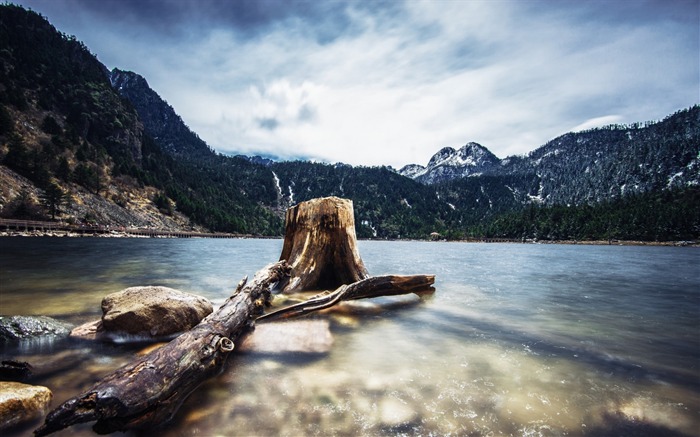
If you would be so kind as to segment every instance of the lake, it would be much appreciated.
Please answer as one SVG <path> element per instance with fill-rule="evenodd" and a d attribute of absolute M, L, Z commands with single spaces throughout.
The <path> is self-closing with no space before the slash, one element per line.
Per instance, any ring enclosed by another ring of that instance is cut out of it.
<path fill-rule="evenodd" d="M 700 436 L 700 249 L 665 247 L 359 241 L 359 251 L 370 274 L 436 274 L 436 292 L 418 304 L 376 312 L 323 316 L 330 318 L 334 341 L 331 352 L 323 356 L 246 354 L 232 354 L 223 373 L 200 387 L 184 404 L 173 423 L 156 434 L 167 436 L 380 436 L 384 435 L 459 436 L 581 436 L 585 435 Z M 0 238 L 0 313 L 48 315 L 77 324 L 99 318 L 101 297 L 126 287 L 138 285 L 164 285 L 204 296 L 220 305 L 241 278 L 278 259 L 283 240 L 40 238 Z M 74 340 L 2 346 L 2 359 L 42 360 L 60 354 L 78 354 L 80 362 L 33 383 L 48 386 L 54 393 L 53 407 L 88 388 L 105 374 L 128 362 L 143 346 L 93 344 Z M 93 435 L 89 423 L 59 432 L 58 436 Z M 25 428 L 14 435 L 29 435 L 32 428 Z"/>

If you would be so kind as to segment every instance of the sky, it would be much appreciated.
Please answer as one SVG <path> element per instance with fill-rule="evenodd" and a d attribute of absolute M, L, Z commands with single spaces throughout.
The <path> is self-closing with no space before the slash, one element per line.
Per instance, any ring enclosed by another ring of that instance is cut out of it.
<path fill-rule="evenodd" d="M 426 164 L 433 154 L 445 146 L 457 148 L 471 141 L 483 145 L 499 157 L 525 154 L 564 133 L 613 124 L 655 121 L 700 102 L 700 0 L 435 0 L 300 1 L 288 0 L 12 0 L 47 17 L 57 29 L 83 42 L 105 66 L 140 73 L 157 93 L 170 104 L 190 128 L 218 152 L 369 166 L 390 165 L 397 169 L 409 163 Z"/>

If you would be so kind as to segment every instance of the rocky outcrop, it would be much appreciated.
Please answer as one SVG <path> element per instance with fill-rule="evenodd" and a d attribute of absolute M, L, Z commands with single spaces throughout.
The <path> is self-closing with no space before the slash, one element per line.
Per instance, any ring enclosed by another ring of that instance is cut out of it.
<path fill-rule="evenodd" d="M 140 287 L 131 287 L 107 296 L 102 300 L 102 326 L 105 331 L 156 337 L 165 336 L 185 331 L 196 325 L 205 317 L 213 311 L 213 306 L 207 299 L 167 287 L 157 286 L 144 286 Z"/>
<path fill-rule="evenodd" d="M 151 200 L 160 192 L 152 187 L 140 187 L 127 178 L 112 179 L 110 184 L 104 188 L 100 195 L 92 193 L 79 185 L 62 182 L 61 187 L 68 195 L 71 200 L 61 207 L 61 212 L 58 217 L 63 221 L 70 223 L 82 223 L 89 217 L 88 224 L 96 224 L 115 229 L 123 227 L 172 231 L 207 231 L 203 227 L 192 224 L 186 216 L 176 210 L 170 215 L 162 214 Z M 38 205 L 43 193 L 33 182 L 4 165 L 0 164 L 0 211 L 9 203 L 18 197 L 21 192 L 25 192 Z"/>
<path fill-rule="evenodd" d="M 34 386 L 16 382 L 10 382 L 0 381 L 0 430 L 4 429 L 39 418 L 45 414 L 48 408 L 52 397 L 52 393 L 48 388 L 41 386 Z"/>
<path fill-rule="evenodd" d="M 12 342 L 22 340 L 48 336 L 57 337 L 63 337 L 68 336 L 72 326 L 68 324 L 46 316 L 0 316 L 0 343 Z"/>

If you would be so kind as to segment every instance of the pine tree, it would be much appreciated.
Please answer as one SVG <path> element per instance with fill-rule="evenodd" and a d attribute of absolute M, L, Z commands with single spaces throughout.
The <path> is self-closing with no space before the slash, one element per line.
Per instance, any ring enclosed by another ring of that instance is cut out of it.
<path fill-rule="evenodd" d="M 43 205 L 48 211 L 52 220 L 55 220 L 57 214 L 60 214 L 61 208 L 67 201 L 67 193 L 62 190 L 56 183 L 52 182 L 47 187 L 41 197 L 41 201 Z"/>

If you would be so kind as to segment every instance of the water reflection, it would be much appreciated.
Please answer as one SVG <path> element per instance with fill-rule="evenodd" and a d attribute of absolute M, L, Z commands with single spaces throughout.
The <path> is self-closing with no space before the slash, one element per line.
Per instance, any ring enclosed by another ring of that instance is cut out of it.
<path fill-rule="evenodd" d="M 256 354 L 232 355 L 223 374 L 206 383 L 187 400 L 174 423 L 160 431 L 158 435 L 324 435 L 700 435 L 700 279 L 695 269 L 700 258 L 697 249 L 384 242 L 360 242 L 360 251 L 370 273 L 437 273 L 436 294 L 418 304 L 379 311 L 362 311 L 330 317 L 335 341 L 329 356 L 288 355 L 283 357 Z M 134 285 L 160 284 L 197 292 L 221 301 L 240 278 L 251 274 L 280 255 L 281 241 L 209 240 L 142 240 L 125 242 L 90 239 L 75 244 L 69 253 L 47 241 L 14 248 L 13 261 L 0 254 L 3 282 L 2 311 L 33 308 L 45 314 L 84 318 L 107 292 Z M 59 348 L 74 354 L 60 358 L 60 362 L 76 361 L 82 364 L 48 374 L 35 381 L 53 388 L 55 405 L 85 389 L 102 376 L 129 361 L 140 347 L 70 343 Z M 46 358 L 52 353 L 41 347 L 7 353 Z M 39 251 L 46 259 L 41 268 L 22 265 Z M 92 435 L 89 426 L 80 426 L 57 435 Z"/>

